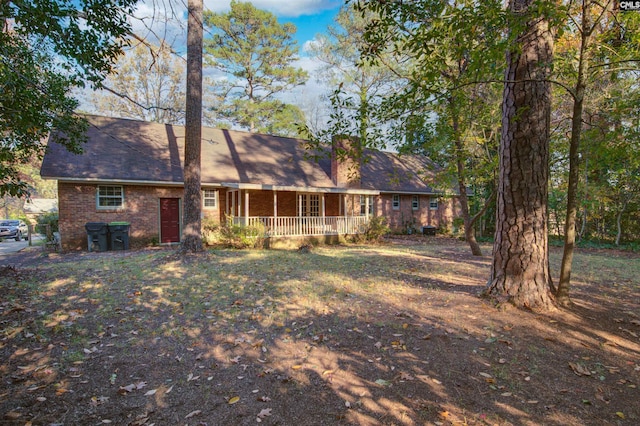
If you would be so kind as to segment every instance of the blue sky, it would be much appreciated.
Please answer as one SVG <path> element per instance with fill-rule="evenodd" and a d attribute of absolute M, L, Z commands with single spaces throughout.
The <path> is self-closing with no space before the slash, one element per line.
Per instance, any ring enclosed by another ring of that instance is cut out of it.
<path fill-rule="evenodd" d="M 297 29 L 296 37 L 301 47 L 307 42 L 314 39 L 318 33 L 323 33 L 329 25 L 334 25 L 334 19 L 338 11 L 338 7 L 334 9 L 328 9 L 312 15 L 302 15 L 296 18 L 286 17 L 280 17 L 278 18 L 281 23 L 290 22 L 296 25 Z"/>
<path fill-rule="evenodd" d="M 290 22 L 296 25 L 297 29 L 296 37 L 298 41 L 302 52 L 302 48 L 306 42 L 313 40 L 316 34 L 324 32 L 328 25 L 333 24 L 334 18 L 338 12 L 340 6 L 344 4 L 344 0 L 252 0 L 251 2 L 256 8 L 266 10 L 276 15 L 281 23 Z M 215 12 L 227 12 L 230 8 L 230 0 L 205 0 L 205 7 Z"/>

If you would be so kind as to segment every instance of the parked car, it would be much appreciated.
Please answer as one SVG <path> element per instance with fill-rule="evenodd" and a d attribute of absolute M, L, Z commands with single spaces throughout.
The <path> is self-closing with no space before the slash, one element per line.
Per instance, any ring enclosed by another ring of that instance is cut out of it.
<path fill-rule="evenodd" d="M 20 220 L 4 220 L 0 222 L 0 239 L 10 238 L 14 238 L 16 242 L 19 241 L 28 234 L 28 228 L 24 221 Z"/>

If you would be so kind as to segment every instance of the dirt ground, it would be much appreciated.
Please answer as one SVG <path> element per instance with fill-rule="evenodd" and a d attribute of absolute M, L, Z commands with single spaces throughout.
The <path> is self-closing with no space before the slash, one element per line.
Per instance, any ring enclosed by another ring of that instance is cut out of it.
<path fill-rule="evenodd" d="M 640 255 L 607 251 L 578 251 L 575 262 L 571 309 L 542 314 L 520 310 L 479 298 L 489 273 L 490 247 L 484 247 L 485 257 L 472 257 L 464 243 L 452 239 L 420 237 L 395 239 L 378 246 L 316 247 L 308 253 L 293 251 L 215 251 L 181 257 L 171 250 L 57 254 L 35 250 L 4 258 L 0 265 L 0 424 L 13 425 L 633 425 L 640 424 Z M 560 251 L 552 250 L 552 269 L 556 272 Z"/>

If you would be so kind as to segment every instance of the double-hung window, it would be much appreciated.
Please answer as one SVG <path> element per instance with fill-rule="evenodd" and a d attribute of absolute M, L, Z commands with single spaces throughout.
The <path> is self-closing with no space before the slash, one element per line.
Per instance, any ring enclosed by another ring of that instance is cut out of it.
<path fill-rule="evenodd" d="M 206 208 L 217 208 L 218 206 L 218 190 L 206 189 L 204 190 L 203 191 L 203 207 Z"/>
<path fill-rule="evenodd" d="M 393 194 L 392 197 L 392 209 L 395 210 L 399 210 L 400 208 L 400 195 L 398 194 Z"/>
<path fill-rule="evenodd" d="M 437 210 L 438 208 L 438 199 L 436 198 L 431 198 L 430 201 L 429 206 L 431 210 Z"/>
<path fill-rule="evenodd" d="M 419 210 L 419 196 L 417 195 L 413 195 L 412 198 L 412 210 Z"/>
<path fill-rule="evenodd" d="M 97 189 L 97 195 L 96 199 L 97 209 L 119 209 L 124 207 L 124 191 L 122 186 L 99 185 Z"/>

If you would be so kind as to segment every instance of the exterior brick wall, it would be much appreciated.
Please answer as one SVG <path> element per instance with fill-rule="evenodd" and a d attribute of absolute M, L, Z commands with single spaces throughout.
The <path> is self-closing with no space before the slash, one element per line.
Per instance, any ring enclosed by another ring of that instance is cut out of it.
<path fill-rule="evenodd" d="M 124 208 L 110 210 L 98 209 L 96 203 L 97 184 L 71 183 L 58 182 L 59 210 L 59 226 L 64 250 L 87 250 L 87 234 L 85 228 L 86 222 L 105 222 L 124 221 L 130 223 L 129 243 L 131 248 L 145 246 L 160 240 L 159 198 L 183 198 L 183 188 L 124 185 Z M 373 214 L 377 216 L 386 216 L 390 227 L 395 231 L 405 231 L 407 224 L 413 223 L 418 232 L 422 226 L 449 227 L 452 221 L 459 213 L 459 203 L 454 198 L 438 198 L 438 209 L 429 209 L 430 196 L 419 196 L 419 210 L 412 210 L 412 195 L 400 194 L 400 209 L 395 211 L 392 207 L 393 195 L 385 193 L 373 198 Z M 346 195 L 346 213 L 340 209 L 340 202 L 343 196 L 338 194 L 325 194 L 325 212 L 327 216 L 350 215 L 360 215 L 360 195 Z M 249 191 L 250 216 L 273 216 L 273 191 Z M 279 191 L 277 195 L 278 199 L 278 216 L 297 216 L 297 192 Z M 224 189 L 218 189 L 218 206 L 203 208 L 203 219 L 219 221 L 225 217 L 228 192 Z M 240 199 L 244 204 L 244 190 Z"/>
<path fill-rule="evenodd" d="M 387 217 L 388 223 L 391 229 L 397 232 L 406 231 L 407 225 L 412 224 L 419 232 L 422 226 L 433 226 L 437 228 L 445 228 L 450 226 L 452 221 L 459 213 L 459 204 L 456 198 L 441 198 L 423 195 L 418 196 L 419 207 L 418 210 L 413 210 L 412 203 L 413 195 L 399 194 L 400 198 L 400 207 L 397 211 L 393 209 L 393 194 L 388 194 L 384 193 L 377 197 L 374 211 L 375 215 Z M 430 209 L 430 202 L 432 198 L 438 199 L 438 209 Z"/>
<path fill-rule="evenodd" d="M 63 250 L 87 250 L 87 234 L 85 228 L 85 222 L 105 222 L 124 221 L 130 223 L 129 243 L 131 248 L 147 245 L 151 242 L 159 240 L 159 198 L 181 198 L 183 193 L 182 188 L 170 188 L 146 186 L 123 186 L 124 192 L 124 208 L 109 210 L 97 209 L 96 198 L 98 184 L 79 184 L 58 182 L 59 210 L 59 226 Z"/>

